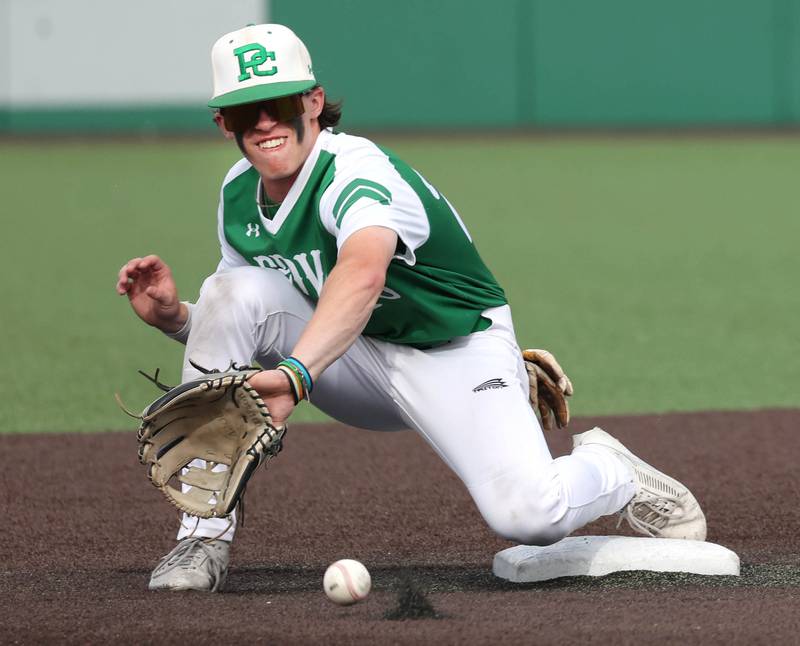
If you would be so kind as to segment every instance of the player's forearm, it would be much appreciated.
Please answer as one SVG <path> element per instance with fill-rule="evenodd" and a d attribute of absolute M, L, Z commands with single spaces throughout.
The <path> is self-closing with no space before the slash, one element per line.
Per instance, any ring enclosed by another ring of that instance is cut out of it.
<path fill-rule="evenodd" d="M 316 310 L 291 354 L 304 364 L 315 380 L 326 368 L 343 354 L 354 343 L 368 322 L 385 282 L 385 272 L 372 268 L 366 268 L 360 262 L 338 263 L 330 274 L 322 290 Z"/>

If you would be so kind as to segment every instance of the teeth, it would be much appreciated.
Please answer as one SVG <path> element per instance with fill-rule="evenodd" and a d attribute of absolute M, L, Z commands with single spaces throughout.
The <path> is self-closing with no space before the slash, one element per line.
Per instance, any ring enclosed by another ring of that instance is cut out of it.
<path fill-rule="evenodd" d="M 258 144 L 259 148 L 266 149 L 270 149 L 275 148 L 279 146 L 285 142 L 287 138 L 285 137 L 281 137 L 277 138 L 271 139 L 265 141 Z"/>

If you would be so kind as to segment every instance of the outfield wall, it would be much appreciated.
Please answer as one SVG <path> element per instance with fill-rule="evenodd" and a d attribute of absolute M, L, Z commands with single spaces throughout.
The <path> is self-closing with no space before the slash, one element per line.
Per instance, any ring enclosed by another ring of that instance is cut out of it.
<path fill-rule="evenodd" d="M 292 26 L 309 45 L 317 74 L 332 96 L 346 100 L 344 126 L 361 128 L 578 127 L 783 126 L 800 124 L 800 2 L 793 0 L 603 0 L 406 0 L 400 3 L 377 0 L 239 0 L 229 3 L 199 0 L 141 0 L 136 3 L 101 3 L 90 0 L 7 0 L 0 8 L 0 27 L 7 51 L 0 61 L 0 131 L 211 130 L 205 105 L 210 87 L 208 51 L 213 40 L 229 28 L 269 18 Z M 109 33 L 108 23 L 121 29 Z"/>

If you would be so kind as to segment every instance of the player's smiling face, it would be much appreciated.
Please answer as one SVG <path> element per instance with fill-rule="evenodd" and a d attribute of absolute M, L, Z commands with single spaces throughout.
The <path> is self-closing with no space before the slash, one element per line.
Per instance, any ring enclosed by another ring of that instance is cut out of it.
<path fill-rule="evenodd" d="M 240 145 L 246 157 L 261 175 L 270 198 L 276 200 L 283 200 L 313 148 L 320 130 L 317 119 L 324 105 L 324 91 L 320 88 L 316 88 L 302 98 L 304 112 L 288 121 L 280 121 L 263 109 L 259 113 L 258 120 L 254 126 L 240 133 Z"/>

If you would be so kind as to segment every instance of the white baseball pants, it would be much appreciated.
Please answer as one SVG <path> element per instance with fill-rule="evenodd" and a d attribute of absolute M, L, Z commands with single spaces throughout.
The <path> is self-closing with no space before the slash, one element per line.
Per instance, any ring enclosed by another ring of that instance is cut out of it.
<path fill-rule="evenodd" d="M 538 421 L 528 401 L 528 378 L 515 337 L 508 305 L 484 312 L 492 327 L 426 351 L 362 337 L 318 378 L 312 396 L 313 404 L 334 418 L 349 425 L 374 430 L 415 429 L 466 485 L 484 519 L 499 536 L 525 544 L 542 545 L 552 544 L 588 522 L 621 509 L 635 494 L 634 478 L 628 466 L 606 451 L 581 446 L 570 455 L 553 460 Z M 225 369 L 230 363 L 259 364 L 267 370 L 289 355 L 313 312 L 313 305 L 276 270 L 241 266 L 219 272 L 206 279 L 193 312 L 183 368 L 183 381 L 200 376 L 187 360 L 207 368 Z M 232 540 L 236 528 L 226 520 L 185 517 L 177 538 L 191 535 Z M 496 387 L 475 388 L 488 382 Z"/>

